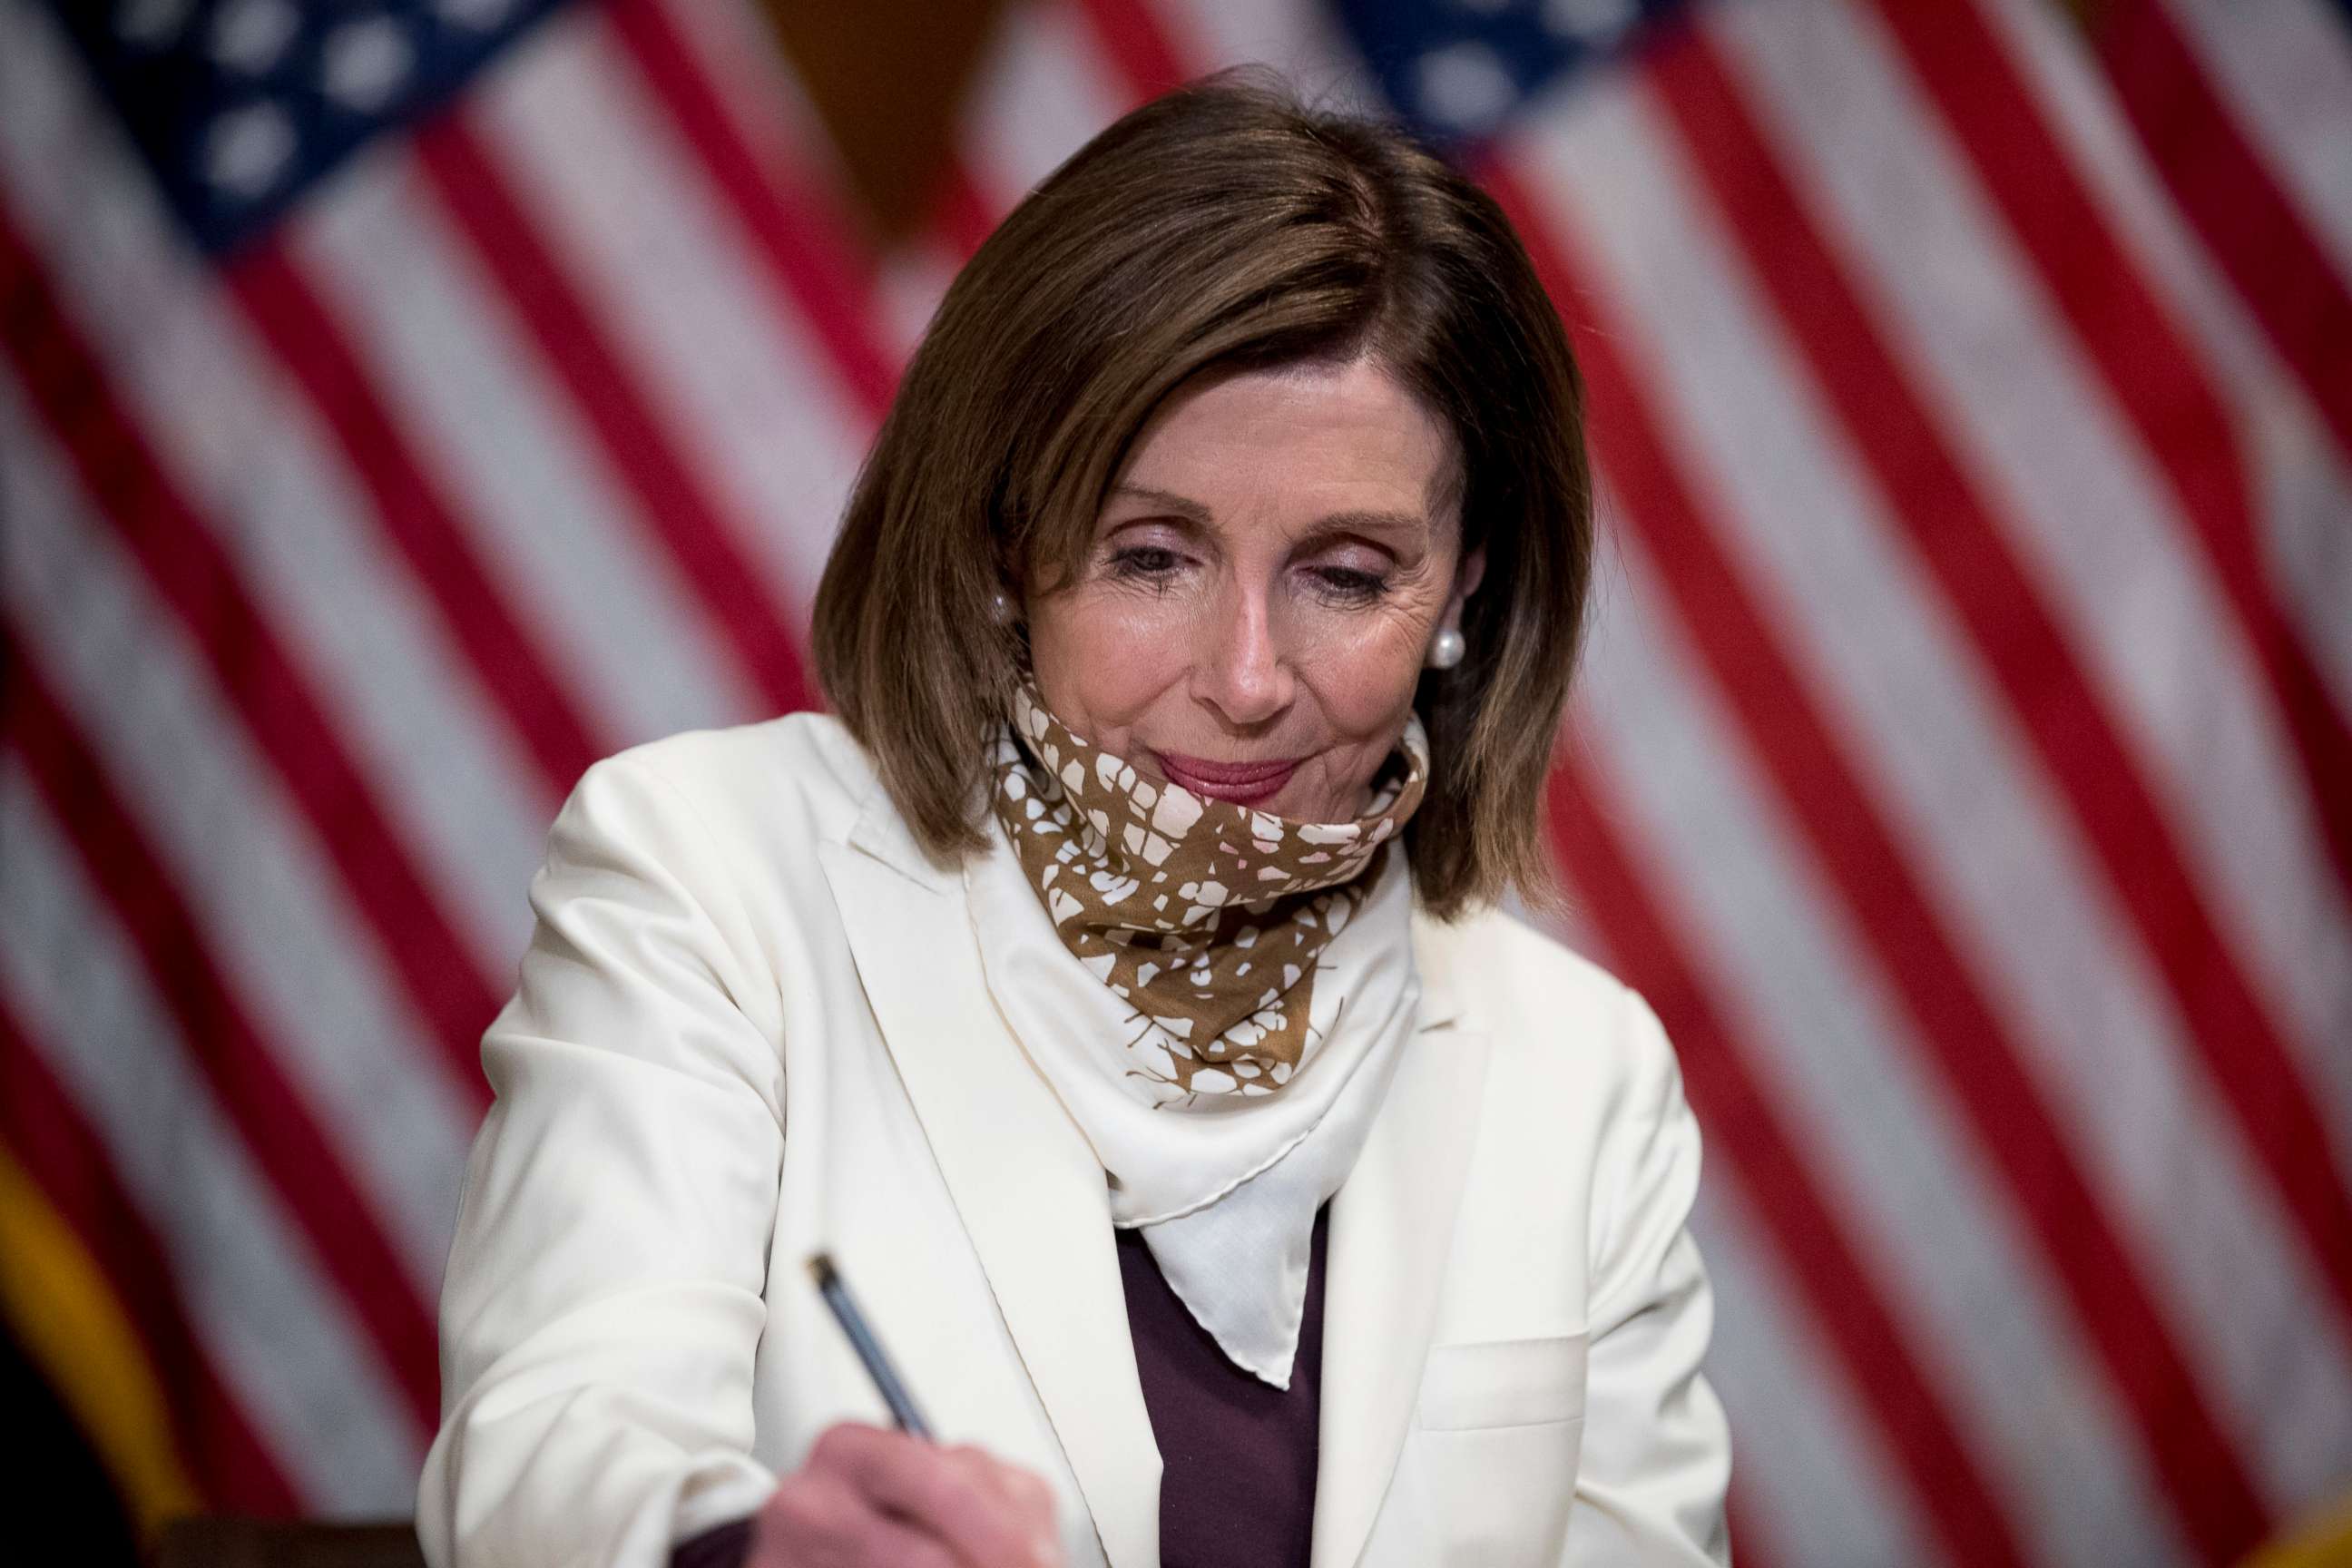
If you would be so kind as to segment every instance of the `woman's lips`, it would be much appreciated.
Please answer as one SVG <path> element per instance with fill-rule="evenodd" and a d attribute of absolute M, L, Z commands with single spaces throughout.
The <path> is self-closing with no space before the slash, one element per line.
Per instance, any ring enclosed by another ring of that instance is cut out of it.
<path fill-rule="evenodd" d="M 1235 763 L 1156 752 L 1152 753 L 1170 781 L 1195 794 L 1243 805 L 1255 805 L 1273 796 L 1283 787 L 1297 765 L 1297 760 Z"/>

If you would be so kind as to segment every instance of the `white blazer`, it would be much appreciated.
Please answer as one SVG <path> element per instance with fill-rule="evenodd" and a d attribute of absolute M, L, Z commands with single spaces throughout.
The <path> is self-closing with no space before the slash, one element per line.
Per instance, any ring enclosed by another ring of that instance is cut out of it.
<path fill-rule="evenodd" d="M 484 1064 L 497 1095 L 471 1155 L 441 1310 L 444 1421 L 421 1478 L 418 1531 L 432 1564 L 661 1564 L 674 1542 L 754 1509 L 828 1425 L 887 1416 L 805 1275 L 804 1259 L 830 1248 L 943 1440 L 977 1444 L 1036 1470 L 1056 1488 L 1071 1564 L 1157 1568 L 1160 1462 L 1137 1376 L 1101 1168 L 1000 1018 L 984 986 L 961 877 L 927 861 L 837 720 L 803 715 L 653 742 L 595 765 L 562 809 L 530 896 L 539 920 L 515 994 L 484 1037 Z M 1497 912 L 1447 926 L 1414 916 L 1423 1013 L 1369 1142 L 1331 1209 L 1313 1568 L 1723 1563 L 1728 1447 L 1721 1409 L 1699 1373 L 1712 1306 L 1686 1222 L 1697 1180 L 1699 1142 L 1667 1043 L 1644 1004 L 1598 969 Z"/>

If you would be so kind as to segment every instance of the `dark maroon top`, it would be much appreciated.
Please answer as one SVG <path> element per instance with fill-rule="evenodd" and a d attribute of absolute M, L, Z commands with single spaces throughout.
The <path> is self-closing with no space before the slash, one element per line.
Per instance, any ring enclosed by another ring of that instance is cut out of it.
<path fill-rule="evenodd" d="M 1117 1250 L 1142 1391 L 1163 1467 L 1160 1510 L 1161 1568 L 1304 1568 L 1308 1561 L 1317 1472 L 1328 1208 L 1316 1215 L 1302 1326 L 1289 1390 L 1280 1392 L 1234 1365 L 1170 1289 L 1138 1230 L 1117 1230 Z M 751 1531 L 749 1520 L 713 1529 L 674 1548 L 671 1568 L 736 1568 L 746 1557 Z"/>
<path fill-rule="evenodd" d="M 712 1528 L 673 1547 L 669 1568 L 740 1568 L 748 1556 L 753 1531 L 753 1520 L 746 1518 Z"/>
<path fill-rule="evenodd" d="M 1288 1391 L 1277 1390 L 1233 1364 L 1167 1285 L 1139 1230 L 1118 1231 L 1118 1252 L 1142 1391 L 1163 1463 L 1160 1510 L 1161 1568 L 1304 1568 L 1308 1561 L 1317 1476 L 1327 1210 L 1316 1216 L 1299 1344 Z"/>

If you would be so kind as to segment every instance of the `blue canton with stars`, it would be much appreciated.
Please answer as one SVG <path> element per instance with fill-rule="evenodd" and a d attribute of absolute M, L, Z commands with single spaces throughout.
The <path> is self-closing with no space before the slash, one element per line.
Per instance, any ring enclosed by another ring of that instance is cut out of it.
<path fill-rule="evenodd" d="M 565 0 L 48 0 L 188 231 L 204 249 L 222 257 L 255 238 L 311 187 L 378 134 L 411 124 L 445 103 L 499 52 Z"/>
<path fill-rule="evenodd" d="M 1646 25 L 1682 7 L 1682 0 L 1334 0 L 1334 9 L 1393 106 L 1419 132 L 1442 147 L 1461 148 L 1492 136 L 1528 100 L 1573 74 L 1632 46 Z"/>

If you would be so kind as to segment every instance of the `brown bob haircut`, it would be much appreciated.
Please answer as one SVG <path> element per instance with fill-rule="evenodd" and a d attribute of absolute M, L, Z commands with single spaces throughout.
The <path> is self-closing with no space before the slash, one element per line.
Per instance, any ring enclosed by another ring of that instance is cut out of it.
<path fill-rule="evenodd" d="M 1450 427 L 1458 449 L 1462 547 L 1486 549 L 1485 579 L 1464 609 L 1465 659 L 1450 671 L 1424 671 L 1415 700 L 1433 748 L 1431 786 L 1404 836 L 1421 903 L 1444 918 L 1516 889 L 1540 902 L 1553 888 L 1539 821 L 1543 782 L 1579 648 L 1593 542 L 1580 382 L 1562 329 L 1521 245 L 1495 201 L 1402 131 L 1381 121 L 1305 108 L 1267 74 L 1228 72 L 1161 97 L 1108 127 L 1028 196 L 979 249 L 950 289 L 906 374 L 854 492 L 814 606 L 814 658 L 827 697 L 863 745 L 919 843 L 942 862 L 983 844 L 983 734 L 1004 712 L 1027 661 L 1023 630 L 992 616 L 992 595 L 1074 577 L 1132 442 L 1171 393 L 1200 374 L 1372 357 Z"/>

